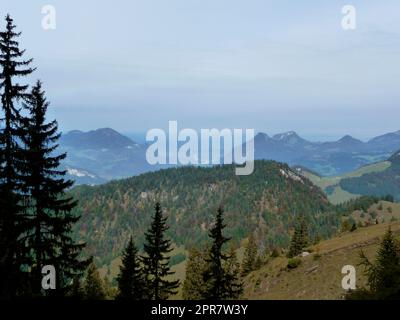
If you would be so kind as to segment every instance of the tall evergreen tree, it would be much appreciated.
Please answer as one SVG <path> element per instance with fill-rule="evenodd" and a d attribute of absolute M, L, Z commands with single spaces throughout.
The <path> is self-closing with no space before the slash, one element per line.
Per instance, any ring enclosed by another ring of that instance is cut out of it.
<path fill-rule="evenodd" d="M 24 149 L 23 187 L 22 189 L 27 198 L 25 202 L 30 204 L 25 215 L 28 228 L 25 235 L 26 247 L 30 249 L 29 254 L 32 271 L 32 284 L 33 294 L 41 295 L 41 270 L 44 265 L 54 265 L 57 273 L 57 291 L 61 294 L 65 294 L 74 278 L 83 272 L 87 265 L 87 261 L 79 260 L 78 257 L 84 245 L 75 243 L 71 235 L 71 229 L 74 223 L 80 218 L 70 212 L 77 204 L 72 198 L 65 195 L 65 191 L 72 186 L 73 182 L 64 179 L 65 171 L 59 169 L 60 163 L 66 156 L 66 154 L 54 155 L 58 146 L 56 143 L 59 137 L 57 121 L 46 122 L 46 114 L 49 104 L 46 100 L 40 80 L 32 89 L 31 93 L 26 99 L 26 108 L 29 113 L 28 117 L 21 119 L 24 126 L 22 138 Z"/>
<path fill-rule="evenodd" d="M 385 235 L 378 251 L 377 257 L 374 267 L 370 263 L 371 268 L 369 274 L 370 289 L 375 292 L 378 298 L 400 298 L 400 251 L 399 244 L 394 237 L 393 233 L 390 228 Z M 366 258 L 364 265 L 368 265 L 368 261 Z"/>
<path fill-rule="evenodd" d="M 249 237 L 248 242 L 245 248 L 245 251 L 242 266 L 242 275 L 246 275 L 250 272 L 256 269 L 257 259 L 257 246 L 253 235 L 252 233 Z"/>
<path fill-rule="evenodd" d="M 224 269 L 226 274 L 225 277 L 227 284 L 228 282 L 227 288 L 228 290 L 227 299 L 238 299 L 243 292 L 243 284 L 242 280 L 240 276 L 240 265 L 238 261 L 236 253 L 233 247 L 231 247 L 228 259 L 224 263 Z"/>
<path fill-rule="evenodd" d="M 231 239 L 224 237 L 223 232 L 225 225 L 223 221 L 223 210 L 221 206 L 217 212 L 215 219 L 214 225 L 210 231 L 209 236 L 212 238 L 213 242 L 210 250 L 208 259 L 206 259 L 207 264 L 207 268 L 204 273 L 204 279 L 206 283 L 206 290 L 204 298 L 210 300 L 215 300 L 230 299 L 236 297 L 236 279 L 232 275 L 224 266 L 227 261 L 232 258 L 231 256 L 223 253 L 223 246 Z"/>
<path fill-rule="evenodd" d="M 170 281 L 165 278 L 174 274 L 170 269 L 168 253 L 172 251 L 170 239 L 165 239 L 165 232 L 168 228 L 166 224 L 167 218 L 163 216 L 161 207 L 159 203 L 156 203 L 155 208 L 155 212 L 152 223 L 149 229 L 145 234 L 144 255 L 142 258 L 144 267 L 144 272 L 146 279 L 147 298 L 151 300 L 165 300 L 172 295 L 177 293 L 176 289 L 179 287 L 179 281 Z"/>
<path fill-rule="evenodd" d="M 206 256 L 205 252 L 199 250 L 194 247 L 190 249 L 189 254 L 188 260 L 186 266 L 186 276 L 183 285 L 182 292 L 182 296 L 184 300 L 202 300 L 206 291 L 206 284 L 204 280 L 203 275 L 206 269 L 206 262 L 205 260 Z"/>
<path fill-rule="evenodd" d="M 303 215 L 301 215 L 297 220 L 293 237 L 292 237 L 290 246 L 288 254 L 288 257 L 291 258 L 296 256 L 302 253 L 302 251 L 308 244 L 308 231 L 307 224 Z"/>
<path fill-rule="evenodd" d="M 296 256 L 301 253 L 301 248 L 299 238 L 300 240 L 300 232 L 298 227 L 296 226 L 294 233 L 291 239 L 289 250 L 287 257 L 292 258 L 295 256 Z"/>
<path fill-rule="evenodd" d="M 371 262 L 362 251 L 361 256 L 361 263 L 365 268 L 365 275 L 366 273 L 369 288 L 360 288 L 347 294 L 347 299 L 400 299 L 400 249 L 398 241 L 395 238 L 390 228 L 389 228 L 382 241 L 379 249 L 378 250 L 375 262 Z"/>
<path fill-rule="evenodd" d="M 104 277 L 103 281 L 103 285 L 106 298 L 106 300 L 113 300 L 115 299 L 117 295 L 117 292 L 116 288 L 113 287 L 108 273 Z"/>
<path fill-rule="evenodd" d="M 143 272 L 138 254 L 138 250 L 135 245 L 132 236 L 127 246 L 124 251 L 122 258 L 122 264 L 120 267 L 120 272 L 117 278 L 118 286 L 119 291 L 117 297 L 118 299 L 129 300 L 141 300 L 145 298 L 145 284 Z"/>
<path fill-rule="evenodd" d="M 92 262 L 89 266 L 88 268 L 86 277 L 84 283 L 84 298 L 88 300 L 104 300 L 106 299 L 106 295 L 103 282 L 101 278 L 94 262 Z"/>
<path fill-rule="evenodd" d="M 22 34 L 15 31 L 15 26 L 11 17 L 7 14 L 5 31 L 0 32 L 0 81 L 1 107 L 4 116 L 0 116 L 0 245 L 1 249 L 0 254 L 0 297 L 8 297 L 18 295 L 18 289 L 22 279 L 21 266 L 24 262 L 24 253 L 18 241 L 24 231 L 23 214 L 24 208 L 20 195 L 20 171 L 22 166 L 20 140 L 21 115 L 17 103 L 26 96 L 27 85 L 22 85 L 15 80 L 33 73 L 33 69 L 29 67 L 32 60 L 23 60 L 24 51 L 19 48 L 18 37 Z"/>

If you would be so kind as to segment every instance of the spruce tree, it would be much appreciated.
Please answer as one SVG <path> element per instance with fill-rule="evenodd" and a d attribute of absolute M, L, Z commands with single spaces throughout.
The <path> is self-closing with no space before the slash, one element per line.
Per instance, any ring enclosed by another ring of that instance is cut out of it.
<path fill-rule="evenodd" d="M 245 248 L 245 251 L 242 266 L 242 274 L 245 275 L 256 269 L 258 257 L 257 256 L 257 247 L 253 234 L 251 234 L 248 239 L 248 242 Z"/>
<path fill-rule="evenodd" d="M 299 238 L 300 243 L 299 246 L 301 251 L 309 245 L 309 239 L 308 230 L 308 226 L 304 216 L 303 214 L 300 218 L 300 240 Z"/>
<path fill-rule="evenodd" d="M 228 259 L 224 263 L 225 277 L 225 281 L 229 284 L 226 286 L 228 290 L 227 299 L 238 299 L 243 292 L 243 283 L 240 276 L 240 265 L 237 259 L 236 253 L 233 247 L 231 247 Z"/>
<path fill-rule="evenodd" d="M 223 236 L 223 230 L 225 227 L 223 220 L 223 210 L 221 206 L 217 212 L 214 224 L 210 231 L 209 235 L 213 241 L 209 254 L 209 257 L 206 259 L 207 267 L 203 275 L 206 283 L 206 291 L 203 298 L 210 300 L 221 300 L 234 298 L 236 294 L 237 279 L 225 268 L 227 261 L 232 258 L 231 256 L 223 253 L 223 246 L 231 239 Z"/>
<path fill-rule="evenodd" d="M 84 283 L 84 295 L 85 299 L 90 300 L 105 300 L 106 296 L 106 295 L 103 282 L 101 278 L 94 262 L 92 262 L 89 266 L 88 268 L 86 277 Z"/>
<path fill-rule="evenodd" d="M 400 298 L 400 251 L 399 244 L 394 237 L 393 233 L 389 227 L 389 229 L 383 239 L 377 254 L 375 263 L 371 263 L 363 253 L 362 256 L 362 263 L 366 268 L 366 273 L 368 277 L 368 283 L 371 291 L 375 298 L 382 299 L 396 299 Z"/>
<path fill-rule="evenodd" d="M 18 288 L 24 280 L 21 271 L 21 266 L 24 262 L 25 253 L 19 241 L 24 231 L 24 222 L 23 213 L 25 209 L 21 199 L 20 180 L 22 164 L 22 154 L 20 145 L 21 129 L 21 114 L 17 103 L 26 97 L 27 85 L 20 84 L 21 78 L 33 73 L 33 69 L 29 67 L 32 60 L 23 60 L 24 50 L 20 50 L 18 39 L 21 34 L 15 31 L 16 27 L 8 14 L 6 19 L 6 29 L 0 33 L 0 81 L 1 109 L 3 113 L 0 117 L 0 245 L 1 249 L 0 254 L 0 297 L 8 297 L 20 294 Z"/>
<path fill-rule="evenodd" d="M 302 253 L 302 251 L 308 244 L 308 231 L 307 224 L 303 215 L 301 215 L 297 220 L 293 237 L 292 237 L 290 246 L 288 254 L 288 257 L 291 258 L 296 256 Z"/>
<path fill-rule="evenodd" d="M 182 296 L 184 300 L 202 300 L 206 291 L 206 285 L 204 281 L 203 274 L 206 269 L 206 262 L 205 260 L 206 256 L 205 252 L 199 250 L 194 247 L 190 249 L 189 254 L 188 260 L 186 266 L 186 276 L 183 285 L 182 292 Z"/>
<path fill-rule="evenodd" d="M 122 258 L 122 263 L 119 274 L 117 278 L 119 293 L 118 291 L 117 299 L 128 300 L 141 300 L 145 298 L 145 284 L 143 272 L 138 254 L 138 250 L 135 245 L 132 236 L 127 246 L 124 251 Z"/>
<path fill-rule="evenodd" d="M 346 297 L 348 299 L 400 299 L 400 249 L 398 241 L 395 238 L 390 228 L 389 228 L 382 241 L 376 257 L 375 262 L 371 262 L 362 251 L 361 256 L 361 263 L 359 263 L 365 267 L 365 273 L 367 277 L 368 288 L 360 288 L 354 291 L 349 292 Z"/>
<path fill-rule="evenodd" d="M 144 256 L 142 257 L 144 268 L 144 272 L 146 279 L 146 298 L 152 300 L 164 300 L 177 293 L 176 289 L 179 287 L 179 281 L 170 281 L 166 278 L 174 274 L 170 269 L 169 262 L 170 258 L 168 254 L 172 251 L 170 240 L 165 238 L 165 231 L 168 230 L 166 223 L 167 218 L 163 216 L 161 207 L 159 203 L 156 203 L 155 208 L 155 213 L 149 230 L 145 233 Z"/>
<path fill-rule="evenodd" d="M 369 280 L 371 286 L 371 290 L 375 292 L 379 298 L 400 298 L 400 251 L 399 244 L 394 237 L 393 233 L 390 228 L 385 235 L 378 251 L 378 254 L 374 268 L 375 272 L 371 273 Z"/>
<path fill-rule="evenodd" d="M 27 230 L 24 236 L 31 260 L 32 272 L 32 284 L 33 294 L 41 295 L 41 268 L 46 265 L 54 265 L 57 273 L 57 293 L 64 295 L 69 288 L 70 284 L 75 277 L 82 274 L 87 265 L 86 261 L 77 259 L 84 245 L 75 243 L 71 234 L 71 229 L 74 223 L 80 218 L 70 212 L 78 204 L 72 198 L 65 195 L 65 191 L 72 186 L 73 181 L 63 179 L 66 172 L 59 169 L 60 163 L 66 156 L 66 154 L 54 155 L 57 148 L 56 143 L 59 137 L 57 121 L 46 122 L 46 114 L 49 104 L 46 100 L 41 82 L 38 81 L 27 98 L 25 107 L 29 113 L 28 117 L 21 119 L 24 126 L 22 138 L 24 149 L 23 187 L 22 189 L 27 198 L 28 209 L 25 215 Z"/>
<path fill-rule="evenodd" d="M 288 258 L 292 258 L 300 253 L 299 246 L 299 232 L 297 228 L 296 227 L 290 243 L 289 251 L 287 255 Z"/>

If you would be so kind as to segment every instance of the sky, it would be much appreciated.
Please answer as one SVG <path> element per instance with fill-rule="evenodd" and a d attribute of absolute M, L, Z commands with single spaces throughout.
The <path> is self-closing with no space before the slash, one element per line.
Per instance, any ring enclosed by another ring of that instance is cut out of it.
<path fill-rule="evenodd" d="M 104 127 L 110 127 L 122 132 L 144 132 L 153 128 L 167 128 L 169 120 L 178 121 L 179 128 L 251 128 L 271 134 L 293 130 L 303 137 L 315 140 L 330 140 L 349 134 L 364 140 L 380 134 L 400 130 L 400 18 L 400 2 L 396 0 L 306 0 L 302 1 L 284 0 L 116 0 L 110 1 L 78 0 L 0 0 L 0 17 L 10 13 L 22 34 L 20 39 L 21 47 L 26 49 L 26 57 L 33 57 L 37 70 L 30 80 L 41 79 L 51 102 L 50 117 L 56 117 L 63 131 L 75 129 L 88 130 Z M 343 17 L 342 7 L 349 4 L 356 8 L 356 30 L 343 30 L 341 23 Z M 43 5 L 52 5 L 56 11 L 56 30 L 42 29 Z"/>

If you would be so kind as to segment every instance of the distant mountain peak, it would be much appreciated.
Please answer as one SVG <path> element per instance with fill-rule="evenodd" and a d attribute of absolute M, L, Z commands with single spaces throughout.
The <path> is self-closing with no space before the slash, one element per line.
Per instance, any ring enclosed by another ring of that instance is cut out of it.
<path fill-rule="evenodd" d="M 273 136 L 274 139 L 277 140 L 285 140 L 293 137 L 300 138 L 295 131 L 287 131 L 289 132 L 280 133 Z"/>
<path fill-rule="evenodd" d="M 294 131 L 289 131 L 287 132 L 286 132 L 274 135 L 272 138 L 273 139 L 277 141 L 282 142 L 285 144 L 293 145 L 300 144 L 306 144 L 309 142 L 308 141 L 302 138 Z"/>
<path fill-rule="evenodd" d="M 350 135 L 346 135 L 340 139 L 339 142 L 346 143 L 361 143 L 363 142 L 355 138 Z"/>
<path fill-rule="evenodd" d="M 344 136 L 339 140 L 343 141 L 350 140 L 355 140 L 355 138 L 354 138 L 350 135 L 346 135 Z"/>
<path fill-rule="evenodd" d="M 82 149 L 86 149 L 105 150 L 121 148 L 135 148 L 138 144 L 129 138 L 121 134 L 115 130 L 110 128 L 99 128 L 101 129 L 92 130 L 87 132 L 83 132 L 78 130 L 74 130 L 62 136 L 61 140 L 61 144 L 68 147 L 72 147 Z"/>
<path fill-rule="evenodd" d="M 266 141 L 270 139 L 270 136 L 269 138 L 268 134 L 260 132 L 259 134 L 258 132 L 254 139 L 256 141 Z"/>
<path fill-rule="evenodd" d="M 111 128 L 105 127 L 107 128 L 100 128 L 93 131 L 95 132 L 105 134 L 112 134 L 119 135 L 123 136 L 120 133 L 115 130 Z"/>

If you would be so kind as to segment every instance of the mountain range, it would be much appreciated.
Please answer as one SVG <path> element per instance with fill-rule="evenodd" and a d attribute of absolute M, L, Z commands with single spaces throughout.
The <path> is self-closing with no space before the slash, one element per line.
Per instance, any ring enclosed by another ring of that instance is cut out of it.
<path fill-rule="evenodd" d="M 264 133 L 259 133 L 254 140 L 256 159 L 272 159 L 278 161 L 287 163 L 292 166 L 299 165 L 306 167 L 324 176 L 341 175 L 355 170 L 363 166 L 371 163 L 385 160 L 396 151 L 400 149 L 400 131 L 386 134 L 374 138 L 366 142 L 359 140 L 347 135 L 337 141 L 327 142 L 310 142 L 300 137 L 297 133 L 292 131 L 270 137 Z"/>
<path fill-rule="evenodd" d="M 355 170 L 368 164 L 385 160 L 400 148 L 400 131 L 385 134 L 364 142 L 347 135 L 337 141 L 327 142 L 311 142 L 299 136 L 296 132 L 291 131 L 270 137 L 265 133 L 259 133 L 254 137 L 255 153 L 255 160 L 273 160 L 286 163 L 292 166 L 298 165 L 303 166 L 323 176 L 341 175 Z M 75 130 L 62 135 L 60 142 L 60 151 L 67 152 L 68 156 L 64 164 L 70 178 L 74 179 L 77 184 L 98 184 L 110 180 L 124 178 L 169 167 L 165 165 L 150 165 L 146 160 L 146 153 L 147 145 L 138 143 L 110 128 L 105 128 L 86 132 Z"/>

